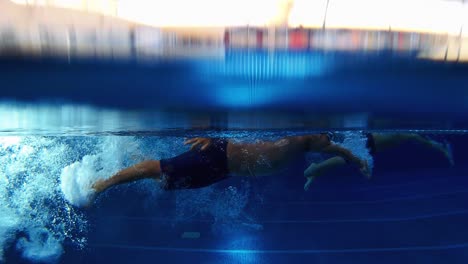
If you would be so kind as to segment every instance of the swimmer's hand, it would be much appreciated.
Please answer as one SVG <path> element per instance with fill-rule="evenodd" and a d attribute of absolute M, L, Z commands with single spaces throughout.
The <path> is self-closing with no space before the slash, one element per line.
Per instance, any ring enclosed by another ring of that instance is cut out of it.
<path fill-rule="evenodd" d="M 310 186 L 312 183 L 314 179 L 314 177 L 312 176 L 309 177 L 308 176 L 306 182 L 304 186 L 304 190 L 307 191 L 309 190 Z"/>
<path fill-rule="evenodd" d="M 211 145 L 212 141 L 210 138 L 197 138 L 199 137 L 195 138 L 189 139 L 184 142 L 184 145 L 188 145 L 191 144 L 190 150 L 193 150 L 197 148 L 201 148 L 199 149 L 203 151 L 205 150 Z"/>
<path fill-rule="evenodd" d="M 93 190 L 97 193 L 100 193 L 104 191 L 106 187 L 105 180 L 101 179 L 98 180 L 91 186 Z"/>

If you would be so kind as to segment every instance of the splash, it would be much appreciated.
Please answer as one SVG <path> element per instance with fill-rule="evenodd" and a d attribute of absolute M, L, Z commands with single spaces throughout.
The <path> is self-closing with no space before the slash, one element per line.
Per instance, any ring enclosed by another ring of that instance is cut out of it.
<path fill-rule="evenodd" d="M 372 176 L 373 165 L 374 166 L 373 162 L 373 158 L 369 151 L 367 147 L 367 138 L 364 132 L 358 131 L 347 131 L 345 132 L 336 133 L 333 140 L 336 144 L 340 145 L 345 148 L 348 149 L 355 155 L 359 158 L 367 161 L 369 167 L 369 171 Z"/>
<path fill-rule="evenodd" d="M 61 182 L 60 186 L 65 199 L 70 203 L 74 205 L 79 207 L 88 206 L 92 201 L 95 195 L 92 185 L 96 180 L 93 176 L 97 176 L 100 178 L 104 177 L 98 176 L 99 172 L 95 169 L 96 165 L 97 157 L 96 155 L 90 155 L 85 157 L 80 161 L 78 161 L 70 165 L 65 167 L 62 171 L 61 176 Z"/>
<path fill-rule="evenodd" d="M 32 137 L 0 137 L 0 262 L 4 261 L 4 250 L 14 243 L 24 258 L 37 262 L 58 262 L 64 250 L 63 245 L 65 241 L 78 248 L 85 248 L 86 242 L 87 220 L 83 214 L 64 200 L 64 197 L 74 199 L 90 194 L 85 187 L 89 186 L 95 179 L 107 177 L 122 167 L 142 157 L 138 141 L 131 137 L 102 137 L 98 138 L 82 137 Z M 69 175 L 69 179 L 64 179 L 63 174 Z M 76 185 L 81 186 L 77 191 Z"/>
<path fill-rule="evenodd" d="M 70 148 L 59 139 L 40 137 L 0 137 L 0 261 L 4 261 L 3 256 L 5 248 L 16 241 L 16 248 L 21 251 L 23 256 L 29 260 L 43 262 L 57 262 L 63 251 L 62 243 L 66 240 L 78 247 L 82 247 L 87 242 L 82 236 L 87 223 L 81 214 L 68 207 L 61 197 L 57 187 L 60 170 L 72 157 Z"/>
<path fill-rule="evenodd" d="M 29 234 L 29 239 L 24 238 L 20 238 L 17 243 L 17 248 L 23 252 L 23 256 L 29 259 L 33 260 L 37 260 L 41 262 L 53 263 L 58 262 L 59 258 L 63 252 L 62 241 L 51 233 L 49 230 L 43 227 L 38 226 L 30 229 Z"/>
<path fill-rule="evenodd" d="M 106 137 L 98 146 L 98 153 L 91 155 L 85 155 L 82 159 L 67 166 L 62 170 L 60 178 L 60 188 L 66 200 L 73 205 L 80 207 L 89 205 L 93 200 L 96 194 L 92 187 L 95 182 L 99 180 L 108 178 L 127 165 L 126 161 L 131 159 L 135 160 L 135 156 L 144 156 L 139 151 L 139 143 L 133 137 Z"/>

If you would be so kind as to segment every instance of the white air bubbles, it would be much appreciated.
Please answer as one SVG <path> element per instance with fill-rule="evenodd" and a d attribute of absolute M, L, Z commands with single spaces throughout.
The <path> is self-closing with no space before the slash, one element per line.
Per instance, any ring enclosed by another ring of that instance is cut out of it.
<path fill-rule="evenodd" d="M 21 137 L 15 136 L 3 136 L 5 137 L 0 137 L 0 148 L 5 148 L 16 145 L 20 145 L 19 144 L 21 140 Z"/>
<path fill-rule="evenodd" d="M 360 159 L 367 161 L 369 168 L 370 173 L 372 173 L 373 165 L 373 158 L 368 149 L 367 144 L 367 138 L 366 134 L 360 131 L 348 131 L 344 132 L 336 133 L 333 142 L 349 150 Z"/>
<path fill-rule="evenodd" d="M 186 221 L 198 217 L 203 218 L 207 216 L 213 219 L 212 231 L 217 234 L 226 234 L 234 232 L 244 226 L 245 210 L 250 194 L 250 186 L 244 181 L 242 188 L 231 186 L 224 189 L 218 189 L 213 186 L 200 189 L 188 190 L 182 190 L 177 193 L 176 204 L 176 220 L 181 221 Z"/>
<path fill-rule="evenodd" d="M 16 240 L 16 248 L 20 250 L 23 256 L 29 260 L 43 262 L 56 262 L 63 251 L 62 244 L 65 239 L 80 247 L 79 241 L 80 234 L 86 222 L 81 215 L 75 212 L 66 212 L 65 204 L 57 188 L 57 182 L 61 169 L 69 162 L 71 149 L 63 142 L 63 138 L 31 137 L 0 137 L 0 262 L 3 257 L 3 250 Z"/>
<path fill-rule="evenodd" d="M 80 207 L 89 205 L 93 200 L 95 196 L 95 192 L 92 187 L 95 182 L 99 180 L 108 178 L 127 165 L 126 161 L 130 160 L 134 163 L 143 159 L 143 155 L 140 151 L 139 142 L 132 137 L 105 137 L 103 141 L 96 145 L 96 154 L 84 156 L 82 159 L 63 168 L 60 178 L 60 188 L 66 200 L 73 205 Z"/>
<path fill-rule="evenodd" d="M 97 157 L 94 154 L 89 156 L 85 156 L 82 161 L 76 162 L 70 165 L 65 167 L 62 171 L 61 175 L 60 186 L 62 192 L 66 200 L 72 204 L 79 207 L 85 206 L 89 205 L 93 198 L 95 193 L 91 185 L 95 182 L 92 180 L 96 178 L 97 172 L 94 165 Z"/>
<path fill-rule="evenodd" d="M 58 261 L 63 251 L 61 240 L 57 239 L 50 231 L 45 228 L 38 227 L 33 229 L 29 232 L 29 239 L 23 237 L 18 241 L 17 245 L 17 249 L 21 250 L 24 257 L 28 259 L 44 262 L 50 263 Z"/>

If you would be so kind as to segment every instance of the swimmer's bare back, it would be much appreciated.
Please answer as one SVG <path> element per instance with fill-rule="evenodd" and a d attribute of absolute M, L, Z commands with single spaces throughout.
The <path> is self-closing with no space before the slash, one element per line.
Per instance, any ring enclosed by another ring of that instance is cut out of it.
<path fill-rule="evenodd" d="M 367 164 L 355 156 L 350 151 L 332 143 L 327 134 L 314 134 L 310 135 L 288 137 L 275 141 L 263 141 L 252 143 L 236 143 L 228 140 L 227 152 L 228 166 L 230 174 L 244 176 L 257 176 L 270 174 L 281 170 L 294 160 L 298 159 L 307 152 L 317 152 L 333 154 L 340 156 L 359 167 L 364 174 L 367 172 Z"/>

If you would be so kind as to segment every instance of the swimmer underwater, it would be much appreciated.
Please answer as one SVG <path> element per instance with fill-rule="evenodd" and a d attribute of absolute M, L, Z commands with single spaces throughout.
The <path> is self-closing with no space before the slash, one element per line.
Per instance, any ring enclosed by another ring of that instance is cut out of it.
<path fill-rule="evenodd" d="M 336 156 L 360 169 L 363 175 L 370 177 L 370 173 L 367 162 L 356 157 L 351 151 L 332 142 L 330 133 L 317 134 L 288 137 L 273 141 L 263 141 L 256 143 L 238 143 L 227 139 L 215 138 L 195 138 L 184 141 L 184 145 L 191 145 L 190 150 L 173 158 L 158 160 L 147 160 L 122 170 L 107 179 L 99 180 L 92 185 L 96 195 L 113 186 L 143 179 L 154 179 L 160 181 L 164 190 L 191 189 L 205 187 L 233 176 L 258 176 L 271 174 L 285 168 L 293 161 L 308 152 L 316 152 Z M 260 162 L 265 160 L 269 162 Z"/>
<path fill-rule="evenodd" d="M 450 144 L 446 142 L 443 144 L 417 134 L 407 133 L 368 133 L 364 135 L 367 137 L 366 146 L 372 156 L 373 155 L 408 142 L 412 142 L 424 146 L 428 149 L 443 154 L 447 159 L 450 165 L 454 165 Z M 304 190 L 308 190 L 314 179 L 336 168 L 346 165 L 348 163 L 342 157 L 336 156 L 319 163 L 313 163 L 305 170 L 304 175 L 307 179 L 307 180 L 304 186 Z"/>

